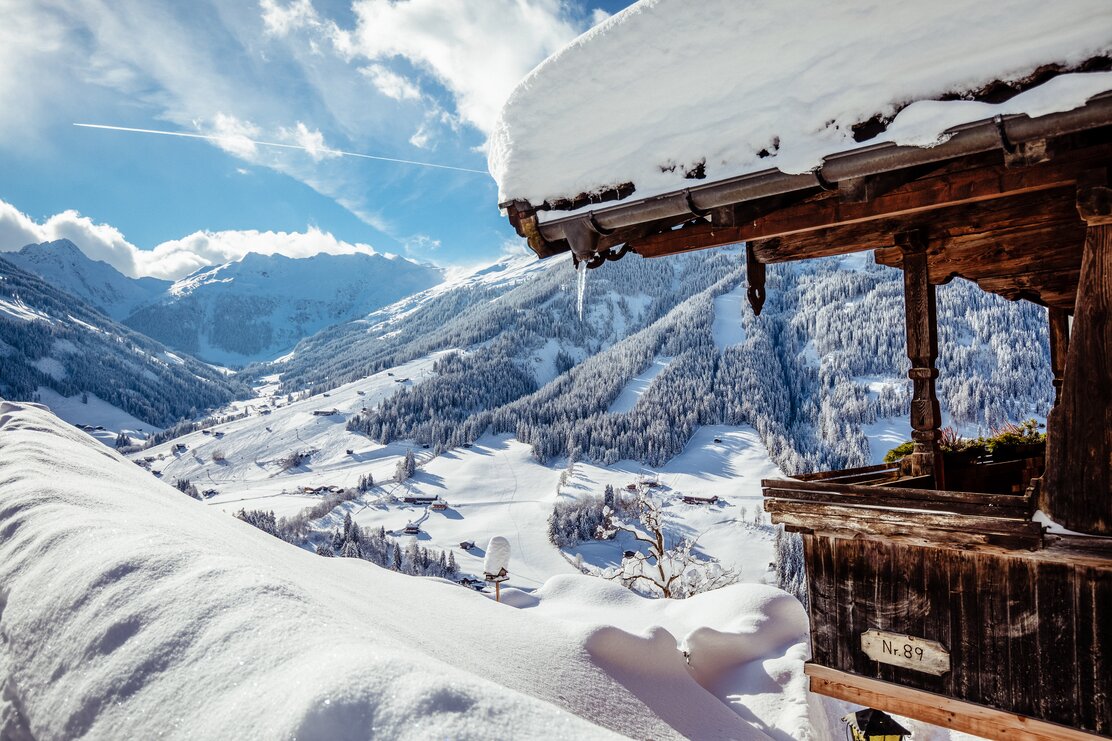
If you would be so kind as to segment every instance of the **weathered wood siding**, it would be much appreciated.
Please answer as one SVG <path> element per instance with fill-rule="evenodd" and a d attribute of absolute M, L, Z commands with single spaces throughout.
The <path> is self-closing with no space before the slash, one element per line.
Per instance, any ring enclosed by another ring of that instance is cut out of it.
<path fill-rule="evenodd" d="M 1044 552 L 1007 554 L 927 547 L 872 539 L 849 539 L 806 533 L 803 537 L 808 572 L 813 661 L 828 667 L 1112 736 L 1112 565 L 1047 559 Z M 940 677 L 873 661 L 860 648 L 860 634 L 871 628 L 936 640 L 951 652 L 952 671 Z"/>

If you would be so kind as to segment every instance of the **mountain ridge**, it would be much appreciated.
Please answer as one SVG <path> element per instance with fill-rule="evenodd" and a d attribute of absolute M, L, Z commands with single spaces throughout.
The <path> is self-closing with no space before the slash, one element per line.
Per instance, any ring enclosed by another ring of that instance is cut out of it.
<path fill-rule="evenodd" d="M 170 347 L 218 365 L 240 366 L 279 356 L 302 339 L 336 323 L 351 320 L 444 281 L 442 268 L 398 257 L 362 253 L 342 254 L 319 253 L 305 258 L 249 253 L 239 260 L 203 268 L 177 281 L 127 277 L 106 263 L 90 259 L 69 239 L 23 246 L 18 252 L 5 253 L 13 264 L 86 301 L 106 315 Z"/>

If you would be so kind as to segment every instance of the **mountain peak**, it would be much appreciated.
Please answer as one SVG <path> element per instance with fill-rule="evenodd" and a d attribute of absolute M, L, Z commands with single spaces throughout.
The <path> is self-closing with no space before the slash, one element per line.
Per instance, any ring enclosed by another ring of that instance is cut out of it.
<path fill-rule="evenodd" d="M 33 243 L 25 245 L 16 253 L 33 259 L 47 257 L 65 257 L 73 259 L 95 262 L 85 255 L 75 243 L 68 239 L 63 238 L 56 240 L 38 243 Z"/>

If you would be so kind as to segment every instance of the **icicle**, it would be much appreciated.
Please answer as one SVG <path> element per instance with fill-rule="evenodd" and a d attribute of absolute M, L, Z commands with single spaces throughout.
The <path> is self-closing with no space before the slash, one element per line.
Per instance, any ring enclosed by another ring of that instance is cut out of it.
<path fill-rule="evenodd" d="M 577 309 L 580 322 L 583 320 L 585 298 L 586 282 L 586 277 L 587 269 L 586 260 L 581 260 L 578 265 L 577 288 Z"/>

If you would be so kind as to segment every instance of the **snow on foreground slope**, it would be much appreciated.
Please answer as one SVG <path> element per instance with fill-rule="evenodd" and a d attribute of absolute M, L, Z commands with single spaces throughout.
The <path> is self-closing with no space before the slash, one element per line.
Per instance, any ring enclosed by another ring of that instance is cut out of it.
<path fill-rule="evenodd" d="M 0 732 L 3 739 L 38 738 L 244 737 L 249 738 L 601 738 L 610 735 L 603 727 L 638 738 L 823 738 L 809 729 L 802 673 L 807 622 L 800 604 L 781 592 L 764 586 L 734 586 L 680 603 L 644 601 L 615 585 L 580 576 L 559 577 L 531 595 L 513 594 L 515 608 L 445 582 L 398 575 L 357 559 L 321 559 L 189 499 L 37 406 L 0 401 Z M 690 668 L 677 647 L 677 637 L 691 654 Z"/>

